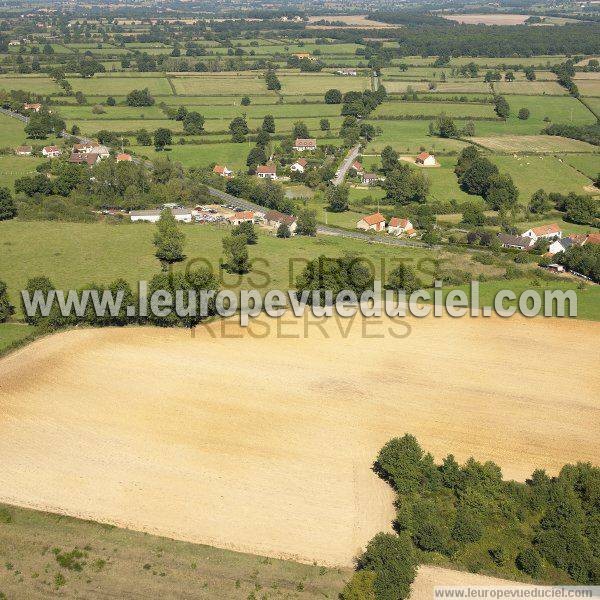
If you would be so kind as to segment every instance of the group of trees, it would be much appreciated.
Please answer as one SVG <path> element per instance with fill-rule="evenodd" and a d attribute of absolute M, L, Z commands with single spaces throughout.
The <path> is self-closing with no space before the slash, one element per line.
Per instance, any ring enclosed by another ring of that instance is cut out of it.
<path fill-rule="evenodd" d="M 391 146 L 387 146 L 382 150 L 381 157 L 381 171 L 385 176 L 385 180 L 380 184 L 386 192 L 386 198 L 389 202 L 399 206 L 415 203 L 421 203 L 425 201 L 429 192 L 430 186 L 429 180 L 422 171 L 413 169 L 406 163 L 400 161 L 398 152 L 394 150 Z"/>
<path fill-rule="evenodd" d="M 376 472 L 393 487 L 397 494 L 395 527 L 401 540 L 410 540 L 415 548 L 432 556 L 441 555 L 474 571 L 486 570 L 510 577 L 517 570 L 540 581 L 553 581 L 557 569 L 569 581 L 581 584 L 598 584 L 600 580 L 600 469 L 588 463 L 564 466 L 557 477 L 551 478 L 544 471 L 536 470 L 526 484 L 503 480 L 500 468 L 492 462 L 481 463 L 471 458 L 461 467 L 451 454 L 437 466 L 430 454 L 425 453 L 412 435 L 390 440 L 381 450 L 374 465 Z"/>
<path fill-rule="evenodd" d="M 148 88 L 145 88 L 141 90 L 134 89 L 127 95 L 126 100 L 128 106 L 134 107 L 138 107 L 151 106 L 155 104 L 155 100 L 149 92 Z"/>
<path fill-rule="evenodd" d="M 25 127 L 25 132 L 28 138 L 35 139 L 45 139 L 51 135 L 59 135 L 65 130 L 66 126 L 65 121 L 58 115 L 54 113 L 50 113 L 47 109 L 43 108 L 40 112 L 31 114 L 29 121 Z"/>
<path fill-rule="evenodd" d="M 596 283 L 600 283 L 600 245 L 591 243 L 580 246 L 574 246 L 559 254 L 556 258 L 557 262 L 565 266 L 569 271 L 573 271 L 581 274 L 589 278 Z"/>
<path fill-rule="evenodd" d="M 165 106 L 164 110 L 168 117 L 171 119 L 182 122 L 184 132 L 190 135 L 201 135 L 204 131 L 204 127 L 205 119 L 203 115 L 196 111 L 190 111 L 184 106 L 180 106 L 176 109 Z"/>
<path fill-rule="evenodd" d="M 488 159 L 474 146 L 470 146 L 462 150 L 457 162 L 455 170 L 461 189 L 467 193 L 482 196 L 494 210 L 505 211 L 514 209 L 517 203 L 519 193 L 510 175 L 499 173 L 498 167 Z"/>
<path fill-rule="evenodd" d="M 377 91 L 366 90 L 362 92 L 354 91 L 346 92 L 342 97 L 342 107 L 341 112 L 342 116 L 366 117 L 386 99 L 387 93 L 384 86 L 380 85 Z M 330 90 L 326 93 L 329 94 L 331 99 L 331 93 L 335 90 Z"/>
<path fill-rule="evenodd" d="M 10 189 L 5 187 L 0 187 L 0 221 L 7 220 L 14 218 L 17 214 L 17 209 Z"/>

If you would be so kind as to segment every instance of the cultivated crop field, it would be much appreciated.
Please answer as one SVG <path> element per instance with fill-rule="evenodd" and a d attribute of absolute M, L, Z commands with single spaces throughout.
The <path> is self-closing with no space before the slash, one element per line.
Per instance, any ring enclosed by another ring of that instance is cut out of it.
<path fill-rule="evenodd" d="M 193 338 L 188 331 L 151 329 L 71 331 L 44 339 L 0 361 L 0 379 L 9 396 L 0 423 L 0 450 L 5 460 L 0 478 L 1 501 L 103 521 L 184 540 L 296 560 L 350 566 L 353 557 L 375 532 L 389 529 L 394 514 L 391 491 L 370 469 L 375 454 L 390 437 L 410 431 L 439 459 L 451 450 L 461 462 L 472 454 L 501 464 L 506 477 L 524 480 L 537 467 L 553 473 L 566 461 L 594 460 L 600 439 L 593 416 L 598 409 L 596 361 L 600 324 L 538 319 L 525 322 L 518 319 L 411 319 L 409 336 L 402 340 L 376 334 L 390 327 L 406 334 L 406 326 L 386 321 L 370 324 L 367 336 L 357 319 L 340 345 L 342 324 L 330 319 L 324 326 L 327 335 L 310 326 L 308 337 L 303 337 L 304 322 L 291 319 L 263 323 L 261 340 L 231 322 L 198 328 Z M 539 349 L 542 342 L 546 351 L 559 357 L 566 347 L 579 358 L 575 366 L 558 372 Z M 475 375 L 468 365 L 476 362 L 487 366 Z M 401 372 L 402 394 L 392 392 Z M 506 372 L 520 372 L 518 380 L 504 377 Z M 571 402 L 571 390 L 578 389 L 578 403 Z M 115 371 L 114 364 L 128 364 L 127 370 Z M 522 352 L 514 353 L 514 340 L 518 338 Z"/>

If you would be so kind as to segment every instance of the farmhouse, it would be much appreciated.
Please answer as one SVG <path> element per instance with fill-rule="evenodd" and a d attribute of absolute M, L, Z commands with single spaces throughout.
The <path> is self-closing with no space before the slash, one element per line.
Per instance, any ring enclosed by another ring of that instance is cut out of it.
<path fill-rule="evenodd" d="M 240 211 L 229 217 L 228 220 L 232 225 L 236 226 L 244 222 L 253 222 L 255 216 L 253 212 L 249 211 Z"/>
<path fill-rule="evenodd" d="M 153 209 L 151 210 L 145 210 L 133 211 L 129 212 L 131 221 L 136 222 L 142 221 L 155 223 L 159 221 L 162 210 Z M 171 211 L 175 219 L 180 222 L 184 222 L 188 223 L 192 221 L 192 215 L 189 209 L 172 208 Z"/>
<path fill-rule="evenodd" d="M 56 146 L 47 146 L 42 149 L 42 155 L 48 158 L 55 158 L 60 157 L 62 153 L 61 149 Z"/>
<path fill-rule="evenodd" d="M 356 225 L 358 229 L 366 230 L 381 231 L 385 229 L 385 217 L 379 213 L 374 214 L 365 216 L 358 221 Z"/>
<path fill-rule="evenodd" d="M 294 172 L 300 173 L 304 173 L 308 162 L 305 158 L 300 158 L 295 162 L 291 165 L 290 170 Z"/>
<path fill-rule="evenodd" d="M 352 68 L 342 68 L 338 70 L 335 72 L 339 75 L 346 76 L 357 76 L 357 70 Z"/>
<path fill-rule="evenodd" d="M 259 178 L 276 180 L 277 178 L 276 166 L 272 164 L 268 165 L 257 166 L 256 174 Z"/>
<path fill-rule="evenodd" d="M 28 146 L 21 146 L 16 148 L 15 150 L 15 154 L 21 156 L 29 156 L 33 153 L 33 149 L 32 147 L 27 145 Z"/>
<path fill-rule="evenodd" d="M 363 173 L 362 176 L 362 183 L 365 185 L 370 185 L 376 183 L 380 179 L 378 175 L 375 173 Z"/>
<path fill-rule="evenodd" d="M 84 154 L 91 153 L 95 153 L 100 154 L 97 149 L 101 148 L 100 143 L 93 141 L 86 141 L 88 142 L 79 143 L 75 144 L 72 149 L 73 153 Z M 104 145 L 102 148 L 106 148 Z"/>
<path fill-rule="evenodd" d="M 553 223 L 554 224 L 545 225 L 537 227 L 532 228 L 524 232 L 522 235 L 523 236 L 531 238 L 535 242 L 539 238 L 549 239 L 560 238 L 562 237 L 562 232 L 557 224 Z"/>
<path fill-rule="evenodd" d="M 41 110 L 42 106 L 42 104 L 38 103 L 24 103 L 23 108 L 25 110 L 32 111 L 37 113 Z"/>
<path fill-rule="evenodd" d="M 414 231 L 413 225 L 409 219 L 403 219 L 396 217 L 392 217 L 389 222 L 388 227 L 388 233 L 395 235 L 400 235 L 408 232 L 409 231 Z"/>
<path fill-rule="evenodd" d="M 118 153 L 116 157 L 116 161 L 117 163 L 122 162 L 131 162 L 133 157 L 129 154 L 125 153 Z"/>
<path fill-rule="evenodd" d="M 419 164 L 425 166 L 435 166 L 436 164 L 435 156 L 430 154 L 427 152 L 422 152 L 418 154 L 415 160 L 416 164 Z"/>
<path fill-rule="evenodd" d="M 232 176 L 233 171 L 228 169 L 226 166 L 222 165 L 215 165 L 213 169 L 213 173 L 219 175 L 219 176 L 228 178 Z"/>
<path fill-rule="evenodd" d="M 297 226 L 297 222 L 296 217 L 292 215 L 288 215 L 275 210 L 271 210 L 266 212 L 264 217 L 267 225 L 275 229 L 276 229 L 281 225 L 285 223 L 289 229 L 292 234 L 296 231 Z"/>
<path fill-rule="evenodd" d="M 503 233 L 499 233 L 497 237 L 500 243 L 503 248 L 509 248 L 522 250 L 526 250 L 530 248 L 534 243 L 532 239 L 528 237 L 518 236 L 511 235 Z"/>
<path fill-rule="evenodd" d="M 557 239 L 550 244 L 548 252 L 552 255 L 557 254 L 563 252 L 573 246 L 577 245 L 574 240 L 569 237 L 565 237 L 567 238 Z"/>
<path fill-rule="evenodd" d="M 70 157 L 68 162 L 75 164 L 87 164 L 90 166 L 97 164 L 101 159 L 99 155 L 95 153 L 84 153 L 86 154 L 78 153 L 72 153 Z"/>
<path fill-rule="evenodd" d="M 361 163 L 357 161 L 356 161 L 352 163 L 351 168 L 356 174 L 361 175 L 364 173 L 364 169 Z"/>
<path fill-rule="evenodd" d="M 317 145 L 316 139 L 309 139 L 297 138 L 294 143 L 293 149 L 296 151 L 306 151 L 304 150 L 313 151 L 317 149 Z"/>

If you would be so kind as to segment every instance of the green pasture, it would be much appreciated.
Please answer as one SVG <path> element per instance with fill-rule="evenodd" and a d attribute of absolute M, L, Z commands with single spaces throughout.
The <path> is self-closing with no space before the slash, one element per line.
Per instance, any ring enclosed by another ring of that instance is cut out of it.
<path fill-rule="evenodd" d="M 573 154 L 564 156 L 563 160 L 570 165 L 591 179 L 595 179 L 600 173 L 600 153 L 598 154 Z"/>
<path fill-rule="evenodd" d="M 176 94 L 181 95 L 195 96 L 208 95 L 222 95 L 253 94 L 251 93 L 263 94 L 267 93 L 267 91 L 264 74 L 260 73 L 252 73 L 236 74 L 229 73 L 225 74 L 213 75 L 200 74 L 196 76 L 189 76 L 173 77 L 171 80 L 173 84 Z"/>
<path fill-rule="evenodd" d="M 134 89 L 139 89 L 148 88 L 151 94 L 162 95 L 171 95 L 172 91 L 168 81 L 165 77 L 157 77 L 153 78 L 147 77 L 103 77 L 95 76 L 91 78 L 69 78 L 68 80 L 75 91 L 80 91 L 87 95 L 126 95 Z"/>
<path fill-rule="evenodd" d="M 12 154 L 0 155 L 0 187 L 8 187 L 12 190 L 15 180 L 25 176 L 35 175 L 37 166 L 46 161 L 46 159 L 37 157 L 19 156 Z"/>
<path fill-rule="evenodd" d="M 0 75 L 0 90 L 22 90 L 28 92 L 36 93 L 42 95 L 56 93 L 60 91 L 59 87 L 53 80 L 46 76 L 40 76 L 22 75 L 18 76 L 12 75 Z"/>
<path fill-rule="evenodd" d="M 304 74 L 298 73 L 291 75 L 280 75 L 279 78 L 282 86 L 281 93 L 284 95 L 323 94 L 329 89 L 335 88 L 343 92 L 354 91 L 360 91 L 371 89 L 371 78 L 359 76 L 353 77 L 345 77 L 327 73 L 317 74 Z"/>
<path fill-rule="evenodd" d="M 517 81 L 509 82 L 503 81 L 494 83 L 494 88 L 497 93 L 509 95 L 512 94 L 539 96 L 550 95 L 567 95 L 567 90 L 555 81 L 539 81 Z"/>
<path fill-rule="evenodd" d="M 427 115 L 425 116 L 439 115 L 443 113 L 452 117 L 482 117 L 497 118 L 492 104 L 457 103 L 443 102 L 419 102 L 405 101 L 393 102 L 389 101 L 383 103 L 372 113 L 372 117 L 409 115 L 410 116 Z"/>

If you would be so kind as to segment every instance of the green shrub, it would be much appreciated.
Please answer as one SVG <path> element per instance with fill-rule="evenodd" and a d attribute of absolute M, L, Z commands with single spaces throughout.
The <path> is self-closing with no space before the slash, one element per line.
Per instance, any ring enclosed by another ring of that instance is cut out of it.
<path fill-rule="evenodd" d="M 537 577 L 541 570 L 541 558 L 538 552 L 532 548 L 526 548 L 517 555 L 515 563 L 519 570 L 533 577 Z"/>

